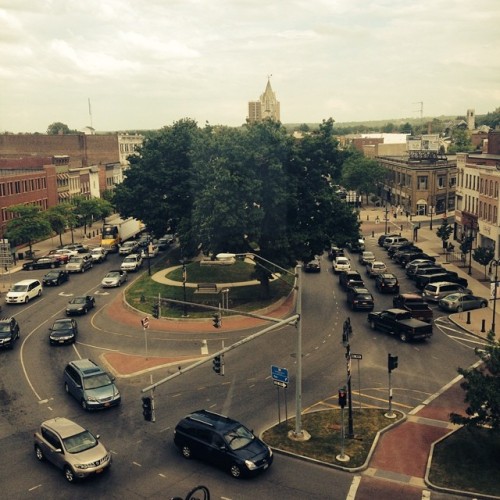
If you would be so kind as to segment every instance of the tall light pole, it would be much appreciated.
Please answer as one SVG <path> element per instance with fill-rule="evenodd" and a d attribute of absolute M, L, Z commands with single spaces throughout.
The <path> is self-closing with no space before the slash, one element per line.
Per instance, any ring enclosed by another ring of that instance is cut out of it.
<path fill-rule="evenodd" d="M 498 267 L 500 264 L 500 259 L 493 259 L 490 263 L 490 275 L 492 271 L 492 266 L 495 266 L 495 273 L 494 280 L 492 297 L 493 303 L 493 310 L 491 327 L 491 331 L 494 335 L 495 333 L 496 308 L 497 296 L 497 291 L 498 271 Z"/>
<path fill-rule="evenodd" d="M 474 237 L 474 229 L 472 225 L 471 225 L 469 229 L 468 239 L 469 243 L 469 255 L 468 274 L 471 275 L 472 273 L 472 267 L 471 269 L 472 261 L 472 245 Z"/>
<path fill-rule="evenodd" d="M 431 231 L 433 228 L 433 217 L 434 207 L 432 205 L 429 207 L 430 219 L 430 225 L 429 227 Z"/>
<path fill-rule="evenodd" d="M 248 253 L 223 253 L 217 254 L 216 258 L 226 259 L 241 256 L 251 256 L 265 263 L 278 269 L 286 274 L 295 277 L 295 288 L 297 292 L 296 312 L 299 317 L 297 323 L 297 336 L 296 355 L 297 359 L 296 382 L 296 408 L 295 429 L 292 434 L 293 439 L 298 440 L 305 440 L 309 439 L 309 435 L 306 431 L 302 429 L 301 415 L 302 403 L 302 282 L 301 275 L 302 265 L 296 265 L 294 273 L 272 262 L 257 254 L 246 252 Z M 260 262 L 257 263 L 269 272 L 272 272 Z"/>
<path fill-rule="evenodd" d="M 388 210 L 387 203 L 384 208 L 385 208 L 385 230 L 384 234 L 387 234 L 388 232 L 388 214 L 389 208 Z"/>
<path fill-rule="evenodd" d="M 186 288 L 187 276 L 186 261 L 183 257 L 181 261 L 182 265 L 182 270 L 183 290 L 183 299 L 184 303 L 183 308 L 183 317 L 187 317 L 187 309 Z"/>

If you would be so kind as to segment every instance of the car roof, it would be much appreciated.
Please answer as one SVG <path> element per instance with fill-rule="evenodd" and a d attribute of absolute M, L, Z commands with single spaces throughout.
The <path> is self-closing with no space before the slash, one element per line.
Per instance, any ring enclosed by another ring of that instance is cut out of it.
<path fill-rule="evenodd" d="M 24 279 L 26 280 L 22 280 L 14 284 L 15 285 L 28 285 L 34 282 L 38 282 L 40 280 L 30 279 Z"/>
<path fill-rule="evenodd" d="M 87 430 L 75 422 L 63 417 L 57 417 L 44 421 L 42 424 L 42 426 L 52 429 L 60 435 L 62 439 L 66 438 Z"/>
<path fill-rule="evenodd" d="M 239 422 L 230 418 L 229 417 L 205 410 L 198 410 L 191 413 L 184 418 L 194 421 L 199 422 L 203 424 L 208 425 L 219 430 L 224 429 L 230 429 L 239 424 Z"/>
<path fill-rule="evenodd" d="M 397 279 L 397 277 L 392 273 L 383 273 L 378 275 L 378 276 L 381 280 L 383 278 L 390 279 Z"/>

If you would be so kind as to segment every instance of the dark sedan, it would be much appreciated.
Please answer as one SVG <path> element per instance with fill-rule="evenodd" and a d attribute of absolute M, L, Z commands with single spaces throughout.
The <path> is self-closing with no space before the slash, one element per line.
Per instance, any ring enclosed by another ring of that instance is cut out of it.
<path fill-rule="evenodd" d="M 319 273 L 321 270 L 321 264 L 319 259 L 318 258 L 314 258 L 306 263 L 304 267 L 304 271 L 306 272 L 310 272 Z"/>
<path fill-rule="evenodd" d="M 66 313 L 68 316 L 73 315 L 82 315 L 87 313 L 91 309 L 95 306 L 95 300 L 93 296 L 88 295 L 84 296 L 75 297 L 70 300 L 66 308 Z"/>
<path fill-rule="evenodd" d="M 64 318 L 60 319 L 56 319 L 49 331 L 50 331 L 49 340 L 50 344 L 55 345 L 73 343 L 75 343 L 78 332 L 78 328 L 77 324 L 75 320 L 71 318 Z"/>
<path fill-rule="evenodd" d="M 69 281 L 69 273 L 65 270 L 58 269 L 54 269 L 45 274 L 42 279 L 43 286 L 58 286 L 65 282 Z"/>
<path fill-rule="evenodd" d="M 48 257 L 42 257 L 29 262 L 24 263 L 22 267 L 24 271 L 25 270 L 46 269 L 53 269 L 61 266 L 61 261 L 53 257 L 46 256 Z"/>

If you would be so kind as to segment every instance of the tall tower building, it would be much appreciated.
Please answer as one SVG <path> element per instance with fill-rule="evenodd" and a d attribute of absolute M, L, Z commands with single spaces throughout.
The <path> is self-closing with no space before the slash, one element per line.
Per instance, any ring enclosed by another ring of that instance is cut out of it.
<path fill-rule="evenodd" d="M 474 130 L 475 128 L 475 110 L 473 109 L 468 109 L 467 112 L 467 126 L 468 130 Z"/>
<path fill-rule="evenodd" d="M 252 123 L 261 121 L 265 119 L 271 119 L 276 121 L 280 121 L 280 103 L 277 101 L 275 93 L 272 89 L 270 82 L 270 77 L 268 77 L 268 81 L 264 92 L 258 101 L 250 101 L 248 104 L 248 122 Z"/>

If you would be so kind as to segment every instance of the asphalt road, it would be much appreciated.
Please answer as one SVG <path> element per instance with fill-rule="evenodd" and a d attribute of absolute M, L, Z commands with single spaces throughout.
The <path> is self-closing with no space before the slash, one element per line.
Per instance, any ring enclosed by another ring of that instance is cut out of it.
<path fill-rule="evenodd" d="M 4 305 L 3 315 L 15 314 L 21 325 L 21 338 L 14 350 L 0 353 L 0 447 L 0 479 L 6 498 L 89 498 L 168 498 L 176 495 L 183 496 L 197 484 L 209 486 L 213 498 L 347 498 L 354 476 L 332 469 L 279 455 L 268 472 L 251 480 L 237 481 L 206 463 L 185 461 L 172 445 L 173 429 L 177 421 L 192 409 L 205 408 L 237 418 L 259 432 L 278 420 L 278 392 L 270 377 L 270 365 L 287 367 L 291 375 L 286 410 L 289 416 L 295 413 L 296 328 L 288 326 L 259 338 L 228 353 L 225 358 L 225 377 L 214 375 L 210 362 L 157 388 L 155 395 L 157 423 L 143 422 L 139 389 L 175 371 L 172 367 L 117 381 L 123 397 L 123 405 L 110 411 L 87 413 L 63 390 L 62 373 L 67 362 L 80 357 L 97 359 L 110 349 L 144 354 L 145 344 L 142 329 L 107 322 L 102 310 L 123 288 L 100 293 L 99 284 L 106 271 L 117 266 L 121 258 L 112 255 L 106 262 L 58 287 L 45 289 L 42 297 L 22 306 Z M 359 404 L 385 408 L 388 403 L 387 353 L 399 356 L 399 368 L 393 373 L 394 407 L 407 412 L 454 377 L 458 366 L 467 366 L 475 360 L 472 348 L 454 329 L 435 327 L 433 339 L 428 343 L 406 344 L 382 333 L 370 331 L 365 313 L 348 311 L 345 306 L 345 296 L 331 270 L 329 261 L 323 257 L 321 274 L 303 274 L 303 408 L 335 407 L 337 391 L 346 381 L 345 350 L 341 343 L 342 322 L 350 315 L 354 333 L 350 351 L 362 354 L 363 360 L 353 365 L 354 408 Z M 75 485 L 67 484 L 62 474 L 50 465 L 36 462 L 33 452 L 32 434 L 41 421 L 56 416 L 66 416 L 100 434 L 104 443 L 113 451 L 114 464 L 110 473 Z M 199 356 L 205 345 L 211 353 L 244 337 L 251 332 L 227 332 L 223 329 L 209 334 L 148 331 L 148 351 L 151 356 L 176 354 Z M 77 345 L 52 347 L 48 342 L 48 328 L 55 318 L 64 316 L 64 308 L 71 294 L 79 295 L 96 293 L 96 308 L 86 316 L 77 318 L 80 333 Z M 378 295 L 371 280 L 365 279 L 376 300 L 376 310 L 392 306 L 392 296 Z M 380 248 L 374 250 L 406 284 L 403 270 L 391 264 Z M 45 271 L 18 272 L 19 279 L 29 276 L 40 277 Z M 285 413 L 283 395 L 280 391 L 281 419 Z M 408 281 L 402 291 L 414 291 Z M 352 263 L 357 267 L 357 256 L 352 256 Z"/>

